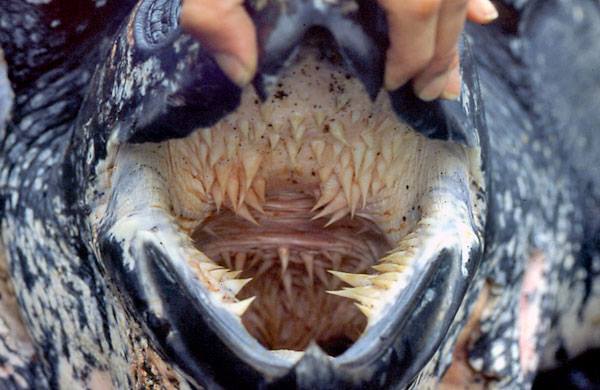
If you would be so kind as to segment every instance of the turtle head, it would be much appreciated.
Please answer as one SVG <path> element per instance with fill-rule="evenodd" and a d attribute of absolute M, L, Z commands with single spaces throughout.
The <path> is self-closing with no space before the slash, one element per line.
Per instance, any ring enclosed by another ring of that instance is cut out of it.
<path fill-rule="evenodd" d="M 110 274 L 123 303 L 168 360 L 201 386 L 385 387 L 410 385 L 441 348 L 474 277 L 482 254 L 486 204 L 482 147 L 484 137 L 477 82 L 467 49 L 463 47 L 463 92 L 460 101 L 428 104 L 417 101 L 408 89 L 387 93 L 380 90 L 386 41 L 385 18 L 370 2 L 258 2 L 247 5 L 258 27 L 262 53 L 260 71 L 252 86 L 241 89 L 229 82 L 203 48 L 177 28 L 178 1 L 142 1 L 116 36 L 79 116 L 76 140 L 85 156 L 76 171 L 87 185 L 80 194 L 92 211 L 89 218 L 95 252 Z"/>

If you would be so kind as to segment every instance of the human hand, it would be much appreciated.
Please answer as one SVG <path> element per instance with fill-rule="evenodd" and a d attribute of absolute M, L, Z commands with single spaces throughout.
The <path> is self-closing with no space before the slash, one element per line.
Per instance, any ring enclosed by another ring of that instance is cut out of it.
<path fill-rule="evenodd" d="M 415 91 L 422 100 L 432 100 L 440 97 L 454 100 L 460 93 L 459 58 L 457 48 L 457 43 L 466 19 L 479 23 L 489 23 L 497 17 L 497 11 L 489 0 L 378 0 L 381 7 L 386 11 L 390 34 L 390 46 L 387 53 L 385 76 L 386 89 L 393 90 L 412 80 Z M 210 50 L 214 53 L 214 58 L 229 78 L 241 87 L 246 84 L 253 78 L 257 64 L 257 48 L 255 27 L 243 6 L 243 0 L 183 0 L 181 15 L 182 27 L 196 37 Z"/>
<path fill-rule="evenodd" d="M 385 78 L 385 87 L 389 90 L 395 90 L 411 80 L 416 94 L 423 100 L 428 101 L 438 98 L 453 99 L 459 97 L 461 84 L 457 44 L 466 19 L 481 24 L 489 23 L 499 16 L 490 0 L 377 0 L 386 13 L 390 38 L 390 45 L 386 55 Z"/>
<path fill-rule="evenodd" d="M 245 10 L 242 0 L 183 0 L 181 12 L 181 27 L 198 39 L 206 48 L 212 52 L 215 60 L 227 76 L 235 83 L 240 86 L 244 86 L 251 81 L 256 71 L 257 63 L 257 47 L 255 27 L 250 17 Z"/>

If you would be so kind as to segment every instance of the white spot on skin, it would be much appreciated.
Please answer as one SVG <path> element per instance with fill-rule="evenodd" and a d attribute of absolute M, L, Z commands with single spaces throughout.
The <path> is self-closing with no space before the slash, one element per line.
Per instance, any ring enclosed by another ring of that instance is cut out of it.
<path fill-rule="evenodd" d="M 570 254 L 565 257 L 565 260 L 563 264 L 565 269 L 568 270 L 572 269 L 575 263 L 575 259 L 573 255 L 571 254 Z"/>
<path fill-rule="evenodd" d="M 574 21 L 578 23 L 582 22 L 585 16 L 582 7 L 578 6 L 573 6 L 572 10 Z"/>
<path fill-rule="evenodd" d="M 477 359 L 472 359 L 470 362 L 470 364 L 473 368 L 476 371 L 480 372 L 483 368 L 484 363 L 483 359 L 479 358 L 475 358 Z"/>
<path fill-rule="evenodd" d="M 491 352 L 492 356 L 498 356 L 504 353 L 504 344 L 503 346 L 502 342 L 498 342 L 494 344 L 493 344 Z"/>
<path fill-rule="evenodd" d="M 544 255 L 540 252 L 536 252 L 529 260 L 520 295 L 518 324 L 519 332 L 519 338 L 520 360 L 521 365 L 526 372 L 534 372 L 537 368 L 539 360 L 539 356 L 537 352 L 537 341 L 536 332 L 539 327 L 542 299 L 543 292 L 547 289 L 543 276 L 544 268 Z"/>
<path fill-rule="evenodd" d="M 499 356 L 494 362 L 493 367 L 496 372 L 502 372 L 506 367 L 506 363 L 507 365 L 506 358 L 503 356 Z"/>
<path fill-rule="evenodd" d="M 88 381 L 88 384 L 91 390 L 110 390 L 114 389 L 111 377 L 110 372 L 107 371 L 93 370 Z"/>

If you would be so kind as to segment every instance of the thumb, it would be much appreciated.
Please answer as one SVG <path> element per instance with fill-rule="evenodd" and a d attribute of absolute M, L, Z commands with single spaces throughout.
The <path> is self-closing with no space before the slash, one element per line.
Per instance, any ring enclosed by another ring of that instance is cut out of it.
<path fill-rule="evenodd" d="M 184 0 L 182 5 L 180 21 L 183 29 L 199 40 L 205 48 L 209 50 L 225 74 L 235 83 L 240 86 L 246 85 L 253 78 L 257 65 L 257 53 L 256 32 L 252 20 L 244 8 L 242 0 Z"/>

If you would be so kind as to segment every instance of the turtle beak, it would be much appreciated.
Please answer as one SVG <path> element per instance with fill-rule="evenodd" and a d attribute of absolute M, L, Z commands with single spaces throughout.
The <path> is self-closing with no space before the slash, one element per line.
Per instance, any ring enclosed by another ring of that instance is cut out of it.
<path fill-rule="evenodd" d="M 154 342 L 168 356 L 168 360 L 174 363 L 199 385 L 210 388 L 256 388 L 263 387 L 274 378 L 283 376 L 290 368 L 287 362 L 274 358 L 240 326 L 239 320 L 223 309 L 212 305 L 210 296 L 185 269 L 177 269 L 176 261 L 152 239 L 146 238 L 129 244 L 137 247 L 124 256 L 122 245 L 109 239 L 104 240 L 101 246 L 103 257 L 121 288 L 128 307 L 133 311 L 148 334 L 152 336 Z M 129 256 L 137 263 L 133 269 L 124 268 Z"/>

